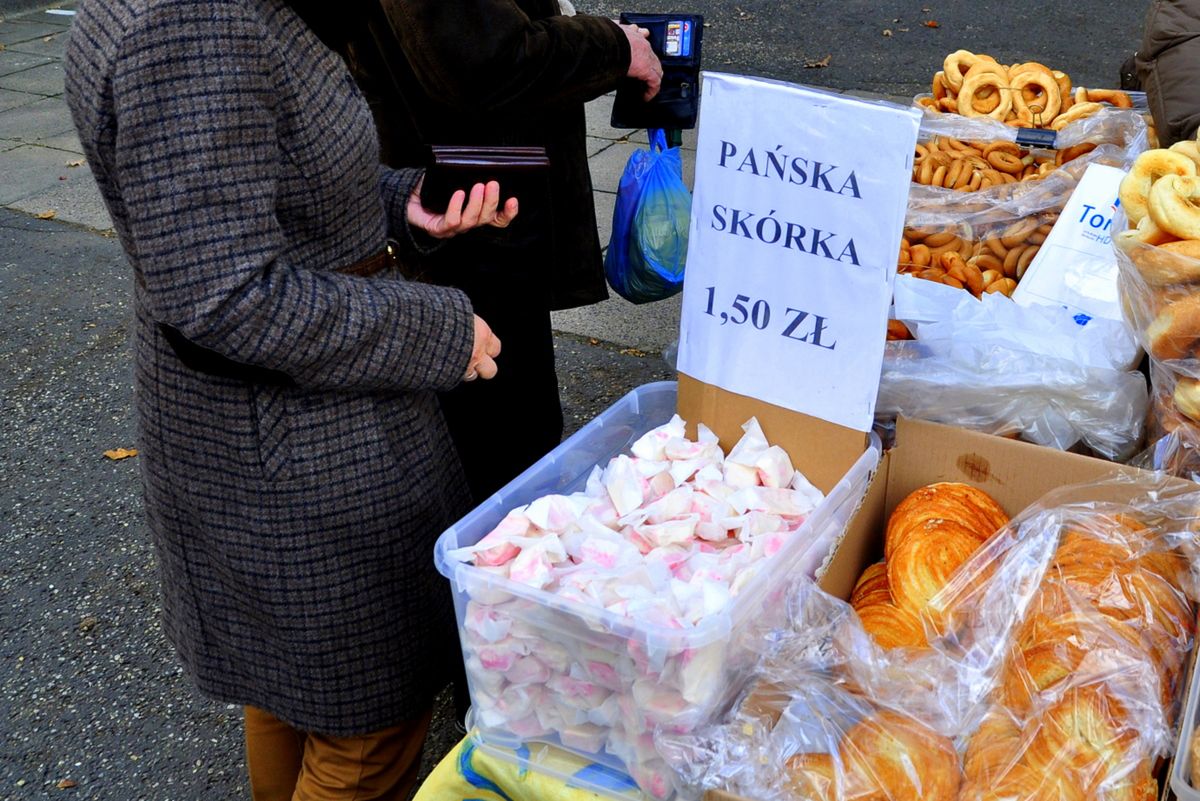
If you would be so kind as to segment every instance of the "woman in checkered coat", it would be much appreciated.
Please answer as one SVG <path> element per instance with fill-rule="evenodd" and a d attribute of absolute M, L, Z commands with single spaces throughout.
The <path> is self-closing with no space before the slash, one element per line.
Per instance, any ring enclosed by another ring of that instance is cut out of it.
<path fill-rule="evenodd" d="M 135 273 L 135 383 L 146 514 L 160 564 L 165 630 L 200 690 L 222 701 L 246 705 L 250 772 L 255 798 L 338 798 L 375 780 L 383 790 L 354 798 L 396 798 L 410 782 L 434 694 L 448 675 L 441 660 L 458 655 L 448 589 L 431 566 L 436 536 L 465 511 L 468 496 L 434 395 L 465 379 L 494 374 L 498 344 L 458 290 L 405 282 L 382 252 L 390 235 L 410 250 L 435 246 L 435 240 L 481 224 L 506 225 L 516 206 L 496 211 L 497 186 L 476 186 L 466 205 L 459 194 L 445 215 L 430 216 L 413 197 L 420 173 L 380 169 L 372 116 L 339 58 L 316 39 L 285 0 L 80 0 L 68 50 L 67 97 L 90 165 Z"/>

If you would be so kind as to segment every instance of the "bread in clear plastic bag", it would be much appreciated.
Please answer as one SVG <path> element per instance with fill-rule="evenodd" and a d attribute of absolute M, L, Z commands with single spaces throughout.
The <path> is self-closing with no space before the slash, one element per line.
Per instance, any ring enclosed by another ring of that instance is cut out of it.
<path fill-rule="evenodd" d="M 1114 220 L 1121 300 L 1125 317 L 1152 359 L 1151 380 L 1153 387 L 1150 445 L 1136 463 L 1185 477 L 1200 476 L 1200 231 L 1193 231 L 1188 218 L 1175 219 L 1175 205 L 1191 207 L 1190 188 L 1196 188 L 1200 152 L 1195 141 L 1184 141 L 1167 150 L 1152 150 L 1140 157 L 1122 186 L 1122 210 Z"/>
<path fill-rule="evenodd" d="M 1147 474 L 1057 490 L 1015 517 L 963 564 L 922 615 L 929 648 L 886 650 L 870 639 L 847 605 L 802 580 L 789 598 L 790 627 L 765 635 L 760 678 L 723 724 L 685 735 L 663 735 L 659 748 L 695 792 L 715 786 L 757 801 L 940 798 L 1019 801 L 1044 799 L 1151 799 L 1156 789 L 1154 764 L 1173 750 L 1175 703 L 1191 638 L 1196 593 L 1195 536 L 1200 527 L 1200 489 Z M 871 566 L 856 592 L 859 599 L 880 591 L 881 569 Z M 920 748 L 921 759 L 905 756 L 909 748 Z"/>

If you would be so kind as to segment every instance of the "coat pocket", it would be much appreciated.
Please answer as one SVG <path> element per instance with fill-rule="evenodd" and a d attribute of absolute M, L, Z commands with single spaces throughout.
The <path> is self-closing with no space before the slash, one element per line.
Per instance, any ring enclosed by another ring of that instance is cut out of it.
<path fill-rule="evenodd" d="M 373 482 L 395 473 L 396 463 L 373 396 L 353 393 L 312 391 L 284 389 L 280 395 L 281 421 L 277 428 L 263 428 L 264 474 L 276 476 L 274 480 L 314 486 L 342 485 L 348 493 L 356 491 L 357 482 Z"/>
<path fill-rule="evenodd" d="M 255 384 L 250 387 L 263 480 L 270 482 L 284 481 L 292 478 L 289 427 L 285 387 Z"/>

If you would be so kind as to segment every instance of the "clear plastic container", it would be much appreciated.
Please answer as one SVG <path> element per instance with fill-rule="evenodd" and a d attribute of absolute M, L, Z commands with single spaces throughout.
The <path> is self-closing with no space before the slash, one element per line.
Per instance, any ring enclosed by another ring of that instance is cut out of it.
<path fill-rule="evenodd" d="M 657 729 L 684 733 L 713 720 L 733 699 L 756 660 L 756 633 L 782 621 L 788 576 L 814 573 L 826 559 L 865 495 L 882 450 L 875 434 L 859 459 L 779 553 L 758 563 L 757 573 L 722 612 L 687 630 L 652 625 L 559 597 L 447 558 L 447 551 L 475 544 L 512 509 L 551 493 L 566 494 L 583 489 L 591 469 L 624 452 L 644 433 L 668 421 L 676 410 L 676 382 L 661 382 L 639 386 L 441 535 L 434 554 L 438 570 L 451 580 L 478 742 L 502 758 L 511 753 L 529 753 L 528 744 L 543 743 L 573 752 L 588 762 L 630 776 L 649 797 L 666 798 L 674 793 L 670 771 L 658 758 L 652 738 Z M 610 776 L 595 783 L 575 773 L 562 779 L 610 797 L 628 799 L 628 794 L 614 792 Z M 542 764 L 526 758 L 522 765 L 544 770 Z"/>

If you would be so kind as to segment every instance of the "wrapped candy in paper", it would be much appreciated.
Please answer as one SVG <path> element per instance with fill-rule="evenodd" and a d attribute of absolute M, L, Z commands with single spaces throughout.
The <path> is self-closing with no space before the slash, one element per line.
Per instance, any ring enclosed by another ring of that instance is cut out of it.
<path fill-rule="evenodd" d="M 546 687 L 555 693 L 559 702 L 567 706 L 586 711 L 603 703 L 610 696 L 610 691 L 592 681 L 579 669 L 580 677 L 569 675 L 556 675 L 546 682 Z M 579 665 L 571 665 L 570 672 L 577 672 Z"/>
<path fill-rule="evenodd" d="M 635 457 L 646 460 L 661 461 L 666 459 L 666 445 L 673 439 L 684 439 L 686 434 L 686 424 L 678 415 L 674 415 L 669 422 L 648 432 L 638 439 L 631 447 L 631 451 Z"/>
<path fill-rule="evenodd" d="M 522 685 L 541 684 L 549 680 L 551 673 L 549 667 L 535 656 L 527 656 L 516 659 L 510 669 L 504 672 L 504 679 L 514 685 Z"/>
<path fill-rule="evenodd" d="M 473 688 L 487 696 L 495 697 L 505 686 L 506 681 L 503 673 L 495 670 L 484 668 L 477 655 L 471 653 L 464 661 L 466 674 Z"/>
<path fill-rule="evenodd" d="M 527 506 L 525 513 L 533 525 L 550 532 L 563 532 L 568 530 L 578 519 L 588 506 L 590 501 L 587 495 L 580 493 L 569 495 L 548 495 L 534 501 Z"/>
<path fill-rule="evenodd" d="M 587 753 L 599 752 L 606 742 L 607 736 L 607 729 L 590 723 L 585 722 L 563 727 L 558 733 L 563 746 Z"/>
<path fill-rule="evenodd" d="M 503 612 L 501 606 L 481 604 L 475 601 L 468 602 L 463 624 L 471 643 L 477 645 L 497 642 L 507 637 L 512 627 L 513 622 L 511 618 Z"/>

